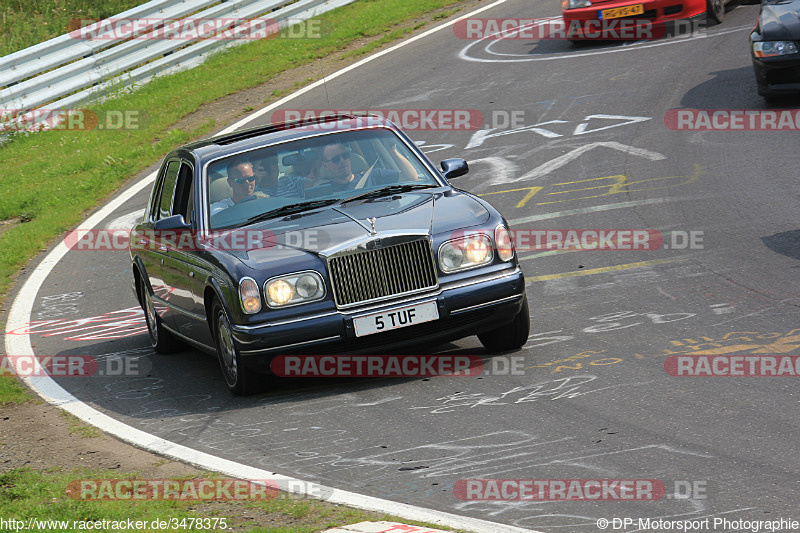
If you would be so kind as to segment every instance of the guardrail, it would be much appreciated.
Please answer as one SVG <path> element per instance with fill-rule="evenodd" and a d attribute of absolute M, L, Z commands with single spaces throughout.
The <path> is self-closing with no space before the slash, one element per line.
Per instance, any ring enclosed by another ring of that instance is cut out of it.
<path fill-rule="evenodd" d="M 196 41 L 136 39 L 79 39 L 66 34 L 0 58 L 0 113 L 13 109 L 18 121 L 30 125 L 42 120 L 31 111 L 47 106 L 52 109 L 70 109 L 80 104 L 103 97 L 111 88 L 118 90 L 145 83 L 154 77 L 193 67 L 203 62 L 212 52 L 244 43 L 240 40 L 202 39 Z M 114 19 L 137 19 L 154 18 L 176 20 L 191 14 L 193 19 L 209 19 L 232 18 L 244 20 L 266 15 L 277 22 L 281 29 L 292 23 L 306 19 L 356 0 L 227 0 L 155 0 L 116 15 Z M 89 28 L 104 28 L 102 20 Z"/>

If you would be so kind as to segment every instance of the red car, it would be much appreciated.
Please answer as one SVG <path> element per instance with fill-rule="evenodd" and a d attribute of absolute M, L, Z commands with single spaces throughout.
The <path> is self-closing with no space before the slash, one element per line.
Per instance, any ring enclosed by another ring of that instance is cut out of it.
<path fill-rule="evenodd" d="M 726 4 L 731 0 L 616 0 L 563 0 L 562 13 L 565 25 L 566 37 L 573 41 L 583 42 L 591 40 L 633 40 L 656 39 L 671 34 L 684 34 L 695 29 L 697 24 L 703 24 L 708 17 L 719 23 L 724 19 Z"/>

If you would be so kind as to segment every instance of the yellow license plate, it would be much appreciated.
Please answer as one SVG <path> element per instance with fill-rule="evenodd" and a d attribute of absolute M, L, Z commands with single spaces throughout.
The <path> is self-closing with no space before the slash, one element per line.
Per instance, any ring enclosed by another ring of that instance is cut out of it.
<path fill-rule="evenodd" d="M 625 17 L 630 16 L 639 15 L 644 13 L 644 4 L 636 4 L 638 5 L 633 5 L 607 9 L 600 11 L 600 19 L 605 20 Z"/>

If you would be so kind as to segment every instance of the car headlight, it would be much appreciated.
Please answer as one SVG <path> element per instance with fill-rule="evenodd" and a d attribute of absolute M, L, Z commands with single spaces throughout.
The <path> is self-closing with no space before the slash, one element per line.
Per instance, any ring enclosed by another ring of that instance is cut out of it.
<path fill-rule="evenodd" d="M 313 271 L 308 271 L 272 278 L 265 282 L 264 289 L 267 305 L 271 307 L 281 307 L 305 303 L 321 299 L 325 294 L 324 283 L 321 275 Z"/>
<path fill-rule="evenodd" d="M 765 41 L 761 42 L 753 42 L 753 52 L 755 57 L 772 57 L 795 54 L 799 51 L 798 50 L 796 43 L 792 41 Z"/>
<path fill-rule="evenodd" d="M 491 263 L 493 258 L 491 238 L 484 234 L 478 234 L 470 236 L 451 240 L 444 243 L 440 246 L 438 256 L 439 266 L 444 273 L 451 273 L 463 270 L 474 268 Z"/>
<path fill-rule="evenodd" d="M 564 9 L 574 9 L 578 8 L 589 7 L 592 5 L 590 0 L 564 0 L 563 5 Z"/>
<path fill-rule="evenodd" d="M 498 257 L 501 261 L 509 261 L 514 255 L 514 244 L 511 236 L 511 232 L 505 226 L 501 225 L 495 229 L 495 241 L 497 249 Z"/>
<path fill-rule="evenodd" d="M 246 314 L 254 314 L 259 312 L 262 308 L 259 290 L 256 281 L 249 277 L 243 277 L 239 283 L 239 295 L 242 308 Z"/>

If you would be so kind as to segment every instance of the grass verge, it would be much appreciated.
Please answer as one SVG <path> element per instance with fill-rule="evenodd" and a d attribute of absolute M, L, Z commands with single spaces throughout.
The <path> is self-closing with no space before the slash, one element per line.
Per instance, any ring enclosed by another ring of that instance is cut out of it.
<path fill-rule="evenodd" d="M 164 531 L 210 531 L 223 530 L 253 533 L 313 533 L 339 526 L 365 521 L 406 521 L 387 515 L 362 511 L 321 501 L 295 497 L 282 492 L 277 498 L 264 501 L 224 500 L 206 501 L 147 498 L 135 500 L 127 488 L 104 480 L 150 481 L 137 474 L 83 469 L 66 472 L 56 469 L 42 472 L 24 468 L 0 474 L 0 506 L 3 510 L 3 520 L 24 521 L 26 526 L 33 525 L 28 531 L 84 531 L 88 530 L 111 531 L 115 530 Z M 81 481 L 85 481 L 85 494 L 106 495 L 106 500 L 85 501 L 81 495 Z M 188 479 L 178 479 L 176 494 L 187 494 L 186 488 L 197 485 L 186 483 Z M 129 524 L 128 520 L 146 524 L 145 528 L 115 527 L 114 523 Z M 203 480 L 226 479 L 214 473 L 204 473 L 194 478 Z M 152 527 L 153 521 L 159 521 L 168 527 Z M 414 523 L 418 525 L 437 528 L 432 524 Z M 215 489 L 205 488 L 206 494 Z M 38 520 L 31 524 L 28 520 Z"/>
<path fill-rule="evenodd" d="M 144 3 L 149 0 L 105 0 L 101 3 L 94 0 L 4 0 L 0 6 L 0 57 L 67 33 L 70 21 L 81 19 L 98 19 L 107 18 Z"/>

